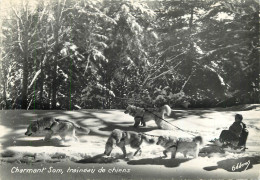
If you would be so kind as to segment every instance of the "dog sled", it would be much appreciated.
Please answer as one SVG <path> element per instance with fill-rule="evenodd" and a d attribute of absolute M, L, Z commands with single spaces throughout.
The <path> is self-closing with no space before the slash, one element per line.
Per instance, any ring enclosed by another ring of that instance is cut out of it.
<path fill-rule="evenodd" d="M 248 134 L 248 131 L 246 130 L 242 131 L 240 137 L 236 137 L 230 130 L 223 130 L 220 135 L 218 139 L 215 139 L 210 141 L 213 145 L 214 146 L 218 147 L 222 152 L 227 152 L 240 153 L 245 152 L 247 148 L 246 147 L 246 142 Z"/>

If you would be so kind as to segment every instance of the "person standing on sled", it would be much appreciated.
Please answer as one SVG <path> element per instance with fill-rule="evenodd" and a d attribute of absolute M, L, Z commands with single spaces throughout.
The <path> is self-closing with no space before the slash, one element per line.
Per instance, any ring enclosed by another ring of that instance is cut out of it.
<path fill-rule="evenodd" d="M 246 125 L 242 122 L 243 118 L 244 117 L 240 114 L 236 114 L 235 117 L 235 121 L 229 128 L 229 130 L 224 130 L 222 131 L 219 139 L 223 144 L 224 146 L 226 145 L 230 145 L 234 147 L 235 149 L 239 148 L 246 149 L 246 143 L 249 132 L 248 131 L 246 128 Z"/>

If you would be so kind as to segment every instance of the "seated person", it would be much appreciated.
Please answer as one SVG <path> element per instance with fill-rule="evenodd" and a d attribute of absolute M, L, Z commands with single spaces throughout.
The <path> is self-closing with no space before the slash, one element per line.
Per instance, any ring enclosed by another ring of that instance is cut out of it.
<path fill-rule="evenodd" d="M 244 117 L 240 114 L 236 114 L 235 117 L 235 121 L 229 128 L 229 130 L 223 130 L 221 133 L 219 140 L 225 144 L 225 143 L 230 144 L 236 147 L 241 147 L 241 146 L 245 148 L 246 144 L 247 136 L 248 136 L 248 132 L 246 128 L 246 125 L 242 122 L 243 118 Z"/>

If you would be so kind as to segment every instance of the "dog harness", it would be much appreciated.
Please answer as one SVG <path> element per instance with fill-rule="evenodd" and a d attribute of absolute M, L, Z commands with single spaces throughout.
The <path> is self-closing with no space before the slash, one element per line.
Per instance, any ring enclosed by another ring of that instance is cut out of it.
<path fill-rule="evenodd" d="M 177 149 L 179 141 L 178 142 L 177 140 L 176 145 L 172 145 L 167 148 L 170 148 L 175 147 L 177 152 Z"/>
<path fill-rule="evenodd" d="M 46 127 L 45 130 L 52 130 L 52 128 L 55 124 L 55 122 L 56 122 L 60 122 L 59 121 L 58 119 L 54 119 L 54 121 L 56 121 L 50 125 L 50 127 Z"/>

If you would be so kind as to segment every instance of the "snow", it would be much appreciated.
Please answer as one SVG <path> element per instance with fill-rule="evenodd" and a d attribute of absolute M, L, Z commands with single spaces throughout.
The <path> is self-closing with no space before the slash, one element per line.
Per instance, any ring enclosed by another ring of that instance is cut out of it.
<path fill-rule="evenodd" d="M 219 12 L 217 15 L 216 19 L 219 21 L 228 20 L 233 20 L 234 19 L 234 15 L 230 15 L 227 13 L 223 12 Z"/>
<path fill-rule="evenodd" d="M 260 105 L 252 105 L 248 106 L 240 106 L 232 108 L 198 109 L 173 110 L 171 116 L 165 119 L 175 126 L 164 124 L 171 130 L 163 130 L 157 129 L 155 123 L 151 121 L 147 123 L 147 127 L 133 128 L 133 117 L 123 113 L 123 110 L 88 110 L 66 111 L 44 111 L 4 110 L 0 111 L 0 140 L 1 144 L 0 149 L 1 153 L 0 162 L 0 179 L 27 179 L 31 178 L 44 179 L 50 177 L 58 179 L 125 179 L 184 179 L 188 178 L 203 179 L 213 178 L 228 179 L 258 179 L 260 170 L 260 144 L 259 139 L 260 123 L 259 119 L 260 111 Z M 117 128 L 123 130 L 131 130 L 155 136 L 164 135 L 172 135 L 180 137 L 191 137 L 190 133 L 203 136 L 204 142 L 198 158 L 194 159 L 190 157 L 186 159 L 182 154 L 177 154 L 177 159 L 163 158 L 163 148 L 155 144 L 149 144 L 143 143 L 141 155 L 133 156 L 135 150 L 127 146 L 127 158 L 122 158 L 122 152 L 117 146 L 112 152 L 111 156 L 104 156 L 103 154 L 106 141 L 112 130 Z M 29 137 L 24 135 L 27 127 L 31 121 L 44 116 L 50 116 L 62 119 L 72 120 L 81 126 L 90 128 L 92 132 L 88 135 L 78 134 L 79 142 L 69 139 L 63 142 L 59 136 L 53 136 L 50 142 L 43 141 L 43 136 L 33 136 Z M 227 129 L 233 123 L 235 114 L 241 113 L 249 131 L 249 135 L 247 143 L 248 148 L 245 153 L 221 152 L 220 149 L 209 141 L 217 138 L 223 129 Z M 13 167 L 20 169 L 37 168 L 47 168 L 43 176 L 41 173 L 30 174 L 26 173 L 10 173 Z M 95 172 L 78 172 L 76 171 L 93 168 Z M 54 169 L 62 169 L 63 174 L 55 171 Z M 97 171 L 102 168 L 107 171 L 103 173 Z M 181 128 L 182 130 L 176 129 L 174 126 Z M 67 172 L 68 170 L 74 169 L 73 171 Z M 48 174 L 48 170 L 53 171 Z M 237 170 L 242 172 L 232 172 Z"/>

